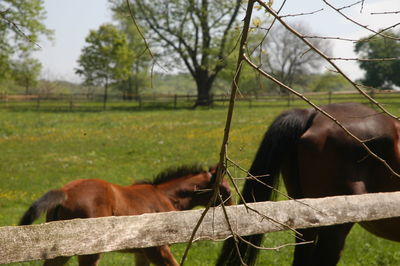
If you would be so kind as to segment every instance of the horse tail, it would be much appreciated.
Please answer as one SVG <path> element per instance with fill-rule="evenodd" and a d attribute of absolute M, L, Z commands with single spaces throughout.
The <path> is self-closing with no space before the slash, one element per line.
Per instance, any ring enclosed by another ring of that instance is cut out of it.
<path fill-rule="evenodd" d="M 265 134 L 254 159 L 249 171 L 249 177 L 255 177 L 246 180 L 242 193 L 243 199 L 247 202 L 255 202 L 272 200 L 275 194 L 273 188 L 277 187 L 281 168 L 282 161 L 286 156 L 295 154 L 295 150 L 296 144 L 301 136 L 309 127 L 316 112 L 310 109 L 293 109 L 280 114 L 273 122 Z M 229 266 L 240 265 L 244 262 L 248 265 L 254 265 L 257 257 L 259 250 L 241 241 L 236 244 L 236 240 L 232 238 L 225 241 L 217 263 L 218 266 L 229 265 Z M 242 237 L 257 246 L 261 245 L 263 234 Z"/>
<path fill-rule="evenodd" d="M 33 223 L 36 219 L 40 217 L 41 214 L 55 208 L 59 205 L 63 203 L 67 198 L 67 197 L 66 193 L 61 190 L 50 190 L 40 198 L 31 205 L 30 207 L 25 213 L 21 219 L 19 223 L 19 225 L 28 225 Z"/>

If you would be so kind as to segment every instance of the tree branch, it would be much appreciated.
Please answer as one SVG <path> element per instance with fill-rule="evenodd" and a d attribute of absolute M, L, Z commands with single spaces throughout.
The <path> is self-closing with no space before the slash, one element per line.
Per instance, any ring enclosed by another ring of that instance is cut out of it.
<path fill-rule="evenodd" d="M 398 117 L 397 117 L 392 114 L 381 105 L 381 104 L 371 97 L 365 92 L 358 87 L 337 65 L 326 55 L 319 49 L 314 46 L 311 42 L 304 38 L 303 38 L 301 34 L 297 32 L 297 31 L 282 20 L 276 12 L 262 1 L 260 0 L 256 0 L 260 5 L 264 7 L 267 11 L 279 21 L 282 25 L 296 36 L 301 39 L 304 43 L 318 54 L 323 58 L 339 73 L 358 91 L 366 98 L 384 112 L 386 113 L 393 118 L 398 120 Z M 323 0 L 324 2 L 327 0 Z"/>

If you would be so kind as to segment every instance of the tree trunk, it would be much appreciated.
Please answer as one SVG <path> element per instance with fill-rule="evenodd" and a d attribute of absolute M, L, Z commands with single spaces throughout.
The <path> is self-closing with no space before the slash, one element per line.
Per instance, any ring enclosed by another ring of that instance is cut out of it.
<path fill-rule="evenodd" d="M 194 107 L 203 106 L 210 106 L 213 104 L 213 100 L 211 92 L 213 81 L 214 83 L 215 76 L 211 76 L 211 78 L 208 74 L 208 72 L 203 72 L 203 73 L 196 75 L 195 79 L 197 87 L 197 98 Z"/>
<path fill-rule="evenodd" d="M 30 83 L 28 77 L 25 81 L 25 93 L 27 96 L 30 92 L 29 90 L 30 88 Z"/>
<path fill-rule="evenodd" d="M 126 100 L 131 101 L 132 101 L 133 97 L 133 91 L 132 87 L 133 87 L 132 81 L 132 77 L 130 76 L 127 81 L 126 96 Z"/>
<path fill-rule="evenodd" d="M 106 108 L 106 106 L 108 95 L 108 79 L 106 79 L 104 91 L 103 106 L 103 110 L 107 109 Z"/>
<path fill-rule="evenodd" d="M 135 98 L 138 102 L 139 100 L 139 71 L 139 62 L 137 59 L 135 66 L 135 77 L 134 92 Z"/>

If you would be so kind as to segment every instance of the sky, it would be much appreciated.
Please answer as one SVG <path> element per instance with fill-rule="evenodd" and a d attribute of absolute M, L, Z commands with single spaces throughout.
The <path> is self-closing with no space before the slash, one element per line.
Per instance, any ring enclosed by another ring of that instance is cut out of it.
<path fill-rule="evenodd" d="M 96 29 L 102 24 L 112 21 L 108 0 L 43 0 L 47 13 L 46 26 L 55 32 L 53 41 L 43 40 L 39 42 L 41 49 L 36 55 L 43 65 L 42 78 L 53 80 L 68 80 L 74 82 L 80 82 L 81 78 L 75 74 L 74 70 L 77 66 L 77 60 L 85 43 L 85 38 L 91 30 Z M 372 34 L 364 29 L 351 23 L 326 5 L 320 0 L 309 0 L 305 1 L 293 0 L 287 0 L 281 14 L 295 14 L 313 12 L 322 9 L 314 14 L 287 18 L 287 20 L 305 23 L 316 35 L 356 39 Z M 400 11 L 400 0 L 365 0 L 362 11 L 360 4 L 343 11 L 362 24 L 367 25 L 375 30 L 393 25 L 400 22 L 400 14 L 384 15 L 370 15 L 371 12 Z M 353 51 L 353 42 L 333 41 L 333 52 L 335 57 L 342 57 L 355 58 L 356 56 Z M 353 79 L 360 78 L 363 73 L 354 61 L 337 61 L 338 65 Z M 329 0 L 328 2 L 338 7 L 345 6 L 355 2 L 357 0 Z M 276 10 L 283 0 L 274 0 L 274 9 Z"/>
<path fill-rule="evenodd" d="M 41 49 L 36 55 L 43 65 L 42 77 L 51 80 L 67 80 L 79 83 L 80 79 L 75 73 L 74 69 L 78 67 L 76 62 L 85 44 L 85 39 L 90 30 L 96 29 L 103 23 L 111 22 L 111 14 L 107 0 L 45 0 L 44 4 L 47 14 L 47 19 L 44 21 L 47 28 L 54 30 L 54 41 L 43 40 L 39 42 Z"/>

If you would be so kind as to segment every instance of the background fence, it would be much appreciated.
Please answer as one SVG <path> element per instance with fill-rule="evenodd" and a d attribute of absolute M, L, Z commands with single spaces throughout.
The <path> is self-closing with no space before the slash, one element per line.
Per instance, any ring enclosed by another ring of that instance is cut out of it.
<path fill-rule="evenodd" d="M 190 108 L 194 106 L 197 96 L 195 95 L 164 95 L 160 94 L 144 95 L 131 95 L 128 99 L 119 95 L 109 95 L 105 105 L 103 94 L 83 94 L 65 95 L 61 94 L 55 95 L 16 95 L 0 94 L 0 108 L 4 108 L 14 110 L 32 110 L 55 111 L 100 111 L 105 109 L 112 110 L 135 110 L 156 108 L 173 109 Z M 255 107 L 278 106 L 285 106 L 289 107 L 305 104 L 302 100 L 292 95 L 253 95 L 238 95 L 237 100 L 237 105 L 251 108 Z M 304 93 L 305 96 L 318 104 L 327 104 L 333 102 L 368 102 L 365 98 L 357 92 L 352 91 L 350 92 L 334 92 Z M 377 100 L 382 104 L 400 102 L 400 91 L 369 91 L 370 96 Z M 227 106 L 229 99 L 227 95 L 218 94 L 220 95 L 213 95 L 213 104 L 209 107 L 214 108 Z"/>

